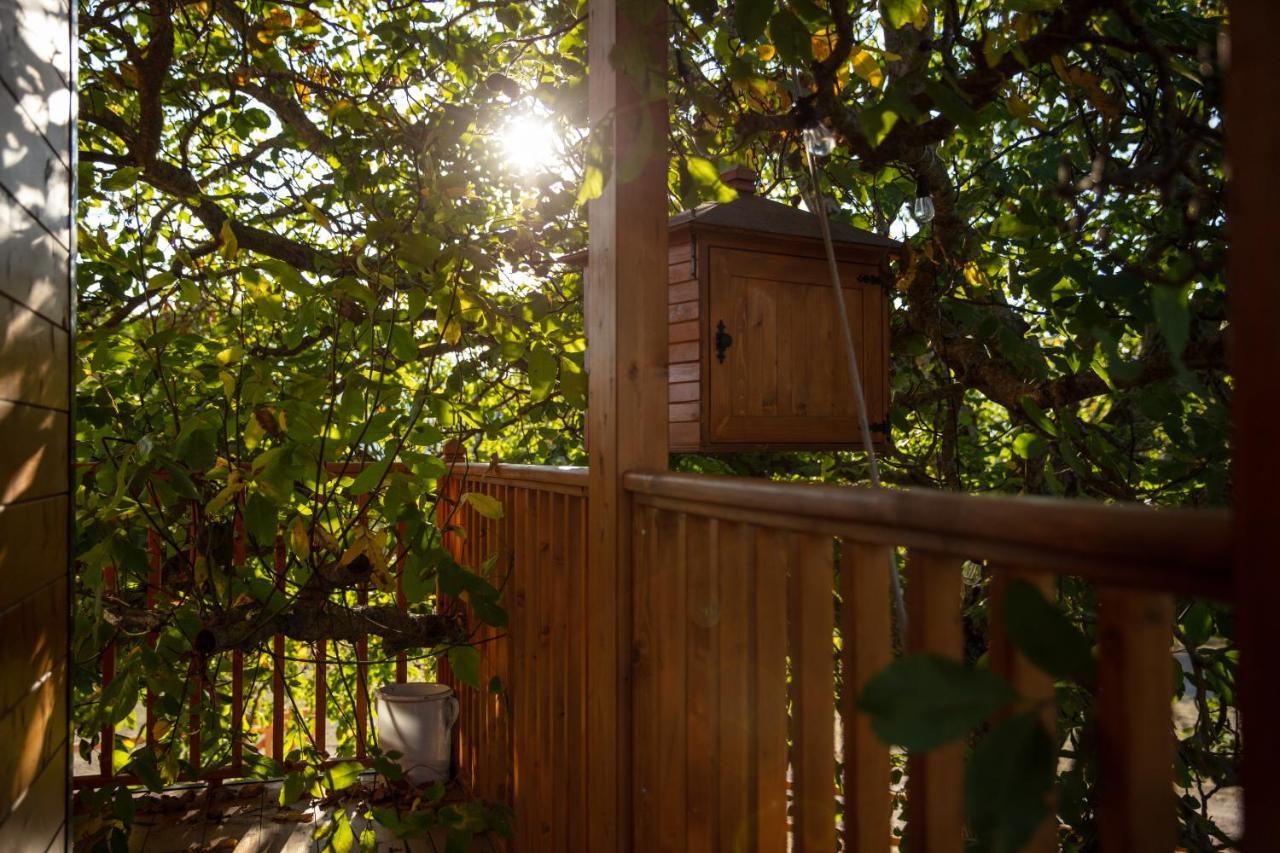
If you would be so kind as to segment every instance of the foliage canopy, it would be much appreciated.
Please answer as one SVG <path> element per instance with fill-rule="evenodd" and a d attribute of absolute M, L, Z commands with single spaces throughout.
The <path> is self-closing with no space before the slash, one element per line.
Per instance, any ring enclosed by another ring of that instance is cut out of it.
<path fill-rule="evenodd" d="M 491 599 L 493 623 L 504 620 L 485 566 L 456 566 L 439 547 L 428 484 L 445 472 L 441 442 L 460 438 L 475 457 L 580 463 L 585 388 L 581 277 L 555 259 L 585 244 L 581 206 L 610 177 L 599 169 L 600 132 L 587 129 L 585 3 L 199 0 L 81 0 L 78 450 L 81 465 L 77 660 L 88 661 L 112 638 L 121 664 L 115 688 L 103 692 L 94 666 L 77 670 L 78 721 L 86 750 L 103 722 L 135 722 L 139 691 L 150 688 L 165 719 L 176 721 L 191 688 L 186 666 L 199 659 L 216 686 L 227 664 L 197 647 L 212 622 L 252 626 L 214 645 L 245 650 L 249 678 L 266 678 L 262 631 L 299 621 L 300 601 L 354 609 L 353 565 L 374 585 L 372 606 L 390 603 L 390 578 L 401 576 L 415 615 L 427 620 L 437 579 Z M 768 195 L 797 202 L 804 191 L 800 130 L 822 121 L 839 140 L 821 170 L 834 210 L 855 225 L 909 240 L 893 291 L 893 448 L 883 463 L 891 484 L 1202 505 L 1224 503 L 1227 487 L 1221 59 L 1224 4 L 1210 0 L 886 0 L 870 5 L 837 0 L 688 0 L 670 3 L 671 210 L 733 193 L 717 181 L 719 167 L 744 161 L 758 169 Z M 1198 602 L 1182 607 L 1178 635 L 1197 686 L 1198 720 L 1182 739 L 1184 842 L 1197 846 L 1227 843 L 1205 816 L 1212 789 L 1234 783 L 1233 653 L 1228 614 Z M 685 468 L 860 481 L 866 472 L 856 453 L 680 460 Z M 555 128 L 555 155 L 530 173 L 503 157 L 506 129 L 531 117 Z M 174 778 L 184 757 L 122 738 L 119 759 L 158 781 Z M 388 638 L 390 648 L 460 648 L 447 626 L 419 622 Z M 162 621 L 142 623 L 150 534 L 162 553 Z M 1086 732 L 1088 685 L 1076 685 L 1062 705 L 1067 741 Z M 919 228 L 901 213 L 921 181 L 931 190 L 937 217 Z M 226 721 L 206 710 L 212 760 L 226 759 Z M 1077 622 L 1093 608 L 1086 591 L 1065 583 L 1064 606 Z M 230 543 L 237 510 L 251 541 L 241 566 Z M 281 591 L 273 558 L 276 527 L 289 531 Z M 389 533 L 402 524 L 410 556 L 397 559 Z M 981 581 L 969 596 L 976 615 L 984 608 Z"/>

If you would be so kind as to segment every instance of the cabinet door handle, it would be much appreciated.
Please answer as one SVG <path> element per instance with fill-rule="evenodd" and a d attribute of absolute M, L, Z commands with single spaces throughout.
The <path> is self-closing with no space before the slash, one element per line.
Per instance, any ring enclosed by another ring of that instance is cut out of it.
<path fill-rule="evenodd" d="M 726 330 L 724 321 L 720 320 L 717 325 L 715 339 L 715 350 L 717 359 L 719 363 L 724 363 L 726 350 L 733 344 L 733 337 Z"/>

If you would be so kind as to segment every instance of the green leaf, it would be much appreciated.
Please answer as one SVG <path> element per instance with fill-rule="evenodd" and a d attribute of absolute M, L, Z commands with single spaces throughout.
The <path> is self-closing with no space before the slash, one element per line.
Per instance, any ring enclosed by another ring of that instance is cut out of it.
<path fill-rule="evenodd" d="M 1032 664 L 1059 679 L 1077 679 L 1087 683 L 1092 681 L 1095 664 L 1089 642 L 1059 609 L 1046 600 L 1040 590 L 1026 580 L 1014 578 L 1005 590 L 1004 611 L 1004 627 L 1011 641 Z"/>
<path fill-rule="evenodd" d="M 500 500 L 480 493 L 468 492 L 463 495 L 461 499 L 472 506 L 475 511 L 485 518 L 494 519 L 501 519 L 504 514 L 503 506 Z"/>
<path fill-rule="evenodd" d="M 913 22 L 921 12 L 924 4 L 922 0 L 881 0 L 881 8 L 891 27 L 896 29 Z"/>
<path fill-rule="evenodd" d="M 1183 287 L 1158 285 L 1152 288 L 1151 299 L 1153 311 L 1162 336 L 1168 346 L 1170 359 L 1180 373 L 1184 371 L 1182 356 L 1189 339 L 1190 327 L 1190 314 L 1188 302 L 1188 290 Z"/>
<path fill-rule="evenodd" d="M 256 543 L 263 546 L 274 544 L 277 530 L 277 508 L 275 503 L 263 495 L 255 492 L 247 498 L 243 512 L 244 528 Z"/>
<path fill-rule="evenodd" d="M 900 658 L 871 679 L 859 698 L 859 707 L 870 715 L 873 729 L 884 743 L 921 751 L 929 750 L 963 736 L 993 713 L 1017 697 L 1002 679 L 987 670 L 970 667 L 951 659 L 935 655 L 920 654 Z"/>
<path fill-rule="evenodd" d="M 141 173 L 141 169 L 136 167 L 125 167 L 118 169 L 100 183 L 102 189 L 113 192 L 123 191 L 133 186 L 137 181 Z"/>
<path fill-rule="evenodd" d="M 217 454 L 214 431 L 210 428 L 196 428 L 180 437 L 176 447 L 176 452 L 179 459 L 187 465 L 190 470 L 203 472 L 214 464 Z"/>
<path fill-rule="evenodd" d="M 1015 853 L 1027 843 L 1043 821 L 1050 816 L 1048 798 L 1053 785 L 1056 763 L 1055 746 L 1036 712 L 1026 712 L 1008 718 L 986 735 L 970 757 L 966 769 L 965 791 L 969 826 L 979 840 L 978 849 L 995 853 Z"/>
<path fill-rule="evenodd" d="M 864 134 L 873 147 L 878 146 L 895 126 L 899 118 L 899 114 L 887 103 L 883 101 L 863 111 L 861 128 Z"/>
<path fill-rule="evenodd" d="M 349 488 L 349 493 L 355 495 L 362 495 L 370 493 L 383 479 L 391 464 L 391 459 L 385 459 L 369 465 L 356 475 Z"/>
<path fill-rule="evenodd" d="M 309 786 L 309 782 L 301 771 L 288 773 L 284 779 L 280 790 L 278 802 L 282 806 L 290 805 L 300 799 Z"/>
<path fill-rule="evenodd" d="M 739 37 L 745 42 L 749 43 L 758 40 L 763 34 L 775 7 L 775 0 L 738 0 L 735 4 L 735 24 Z"/>
<path fill-rule="evenodd" d="M 947 83 L 942 81 L 926 80 L 924 84 L 926 92 L 940 111 L 958 125 L 967 129 L 976 129 L 980 123 L 978 115 L 964 98 Z"/>
<path fill-rule="evenodd" d="M 326 853 L 330 850 L 334 853 L 350 853 L 355 844 L 356 839 L 345 811 L 338 811 L 333 818 L 334 827 L 330 836 Z"/>
<path fill-rule="evenodd" d="M 1030 432 L 1022 432 L 1014 440 L 1013 448 L 1016 455 L 1023 459 L 1039 458 L 1047 451 L 1048 445 L 1045 439 L 1038 434 Z"/>
<path fill-rule="evenodd" d="M 1056 437 L 1058 433 L 1056 426 L 1044 410 L 1028 396 L 1024 395 L 1020 400 L 1022 408 L 1035 425 L 1050 436 Z"/>
<path fill-rule="evenodd" d="M 481 657 L 479 651 L 471 646 L 451 646 L 448 652 L 448 662 L 455 677 L 463 683 L 476 689 L 482 688 L 480 671 Z"/>
<path fill-rule="evenodd" d="M 1195 602 L 1185 613 L 1181 622 L 1187 646 L 1198 647 L 1207 642 L 1213 636 L 1214 618 L 1212 608 L 1203 602 Z"/>
<path fill-rule="evenodd" d="M 599 166 L 590 164 L 585 168 L 583 179 L 576 198 L 576 203 L 579 207 L 600 196 L 603 191 L 605 180 L 604 170 Z"/>
<path fill-rule="evenodd" d="M 529 352 L 527 360 L 528 376 L 532 400 L 536 402 L 546 399 L 551 393 L 556 375 L 557 360 L 550 350 L 541 345 L 535 345 Z"/>
<path fill-rule="evenodd" d="M 689 174 L 697 183 L 703 186 L 715 186 L 719 181 L 719 172 L 713 163 L 705 158 L 695 156 L 691 156 L 686 159 L 686 167 Z"/>
<path fill-rule="evenodd" d="M 813 60 L 812 47 L 812 36 L 809 30 L 799 18 L 789 10 L 783 9 L 772 16 L 769 22 L 769 30 L 770 38 L 785 63 L 794 66 L 806 65 Z"/>
<path fill-rule="evenodd" d="M 325 774 L 325 786 L 331 791 L 338 791 L 349 787 L 357 781 L 363 768 L 361 764 L 356 762 L 343 762 L 328 769 Z"/>

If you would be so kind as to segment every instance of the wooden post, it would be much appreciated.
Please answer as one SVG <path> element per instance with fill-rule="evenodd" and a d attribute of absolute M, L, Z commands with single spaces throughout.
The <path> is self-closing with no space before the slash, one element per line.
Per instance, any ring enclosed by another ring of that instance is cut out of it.
<path fill-rule="evenodd" d="M 1274 67 L 1274 34 L 1280 26 L 1280 6 L 1270 0 L 1234 0 L 1230 4 L 1230 46 L 1225 125 L 1231 179 L 1227 195 L 1230 244 L 1228 258 L 1230 336 L 1229 361 L 1234 380 L 1232 422 L 1233 460 L 1233 531 L 1241 656 L 1240 689 L 1244 739 L 1245 849 L 1255 851 L 1280 849 L 1280 779 L 1273 766 L 1280 749 L 1280 659 L 1277 654 L 1273 610 L 1280 598 L 1280 573 L 1276 573 L 1276 532 L 1280 527 L 1280 504 L 1274 496 L 1280 478 L 1280 456 L 1273 433 L 1280 414 L 1280 256 L 1274 239 L 1280 226 L 1280 148 L 1280 78 Z"/>
<path fill-rule="evenodd" d="M 667 460 L 666 375 L 667 189 L 666 10 L 663 0 L 592 0 L 589 4 L 590 121 L 594 139 L 602 146 L 605 178 L 601 195 L 588 204 L 589 244 L 586 316 L 588 343 L 589 398 L 587 426 L 590 443 L 587 597 L 587 668 L 591 699 L 587 704 L 586 725 L 588 849 L 618 851 L 630 849 L 631 702 L 629 664 L 631 653 L 631 503 L 621 484 L 622 474 L 633 469 L 665 469 Z"/>

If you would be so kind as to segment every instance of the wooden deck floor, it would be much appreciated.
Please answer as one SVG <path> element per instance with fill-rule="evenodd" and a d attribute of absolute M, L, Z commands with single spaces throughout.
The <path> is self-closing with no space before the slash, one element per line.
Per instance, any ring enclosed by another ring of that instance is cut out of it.
<path fill-rule="evenodd" d="M 140 802 L 130 843 L 130 853 L 200 853 L 205 850 L 231 853 L 320 853 L 327 844 L 312 837 L 317 828 L 325 824 L 338 806 L 285 808 L 278 805 L 279 783 L 245 783 L 167 791 L 163 797 Z M 370 823 L 377 836 L 379 853 L 445 853 L 445 839 L 443 830 L 422 838 L 398 839 L 382 827 Z M 479 853 L 497 853 L 502 847 L 490 838 L 477 838 L 470 849 Z M 465 799 L 465 792 L 454 784 L 447 795 L 446 800 Z M 352 817 L 352 828 L 357 834 L 367 827 L 362 817 Z M 356 815 L 359 810 L 357 802 L 346 805 L 348 814 Z"/>

